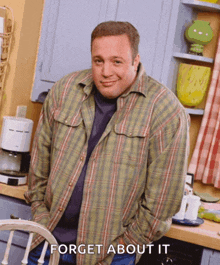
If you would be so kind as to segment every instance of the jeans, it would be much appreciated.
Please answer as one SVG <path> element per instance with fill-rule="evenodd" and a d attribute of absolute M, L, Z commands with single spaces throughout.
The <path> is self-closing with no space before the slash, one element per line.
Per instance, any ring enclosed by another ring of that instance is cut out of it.
<path fill-rule="evenodd" d="M 40 244 L 35 248 L 31 251 L 30 251 L 28 259 L 28 265 L 36 265 L 39 263 L 37 262 L 41 254 L 44 244 L 44 242 L 43 242 Z M 67 265 L 72 264 L 72 265 L 76 264 L 76 255 L 66 254 L 60 254 L 60 258 L 59 265 Z M 49 264 L 50 254 L 50 247 L 48 247 L 48 248 L 45 255 L 44 261 L 44 265 L 48 265 Z"/>
<path fill-rule="evenodd" d="M 135 254 L 115 254 L 115 255 L 111 264 L 112 265 L 134 265 L 136 256 Z M 28 261 L 28 265 L 37 265 L 37 262 L 40 256 L 41 252 L 43 248 L 44 242 L 43 242 L 40 244 L 29 253 Z M 76 265 L 76 255 L 74 254 L 60 254 L 60 258 L 59 265 L 70 265 L 68 264 Z M 49 263 L 50 253 L 50 249 L 48 246 L 45 257 L 44 265 L 48 265 Z"/>
<path fill-rule="evenodd" d="M 136 255 L 134 254 L 130 254 L 124 253 L 126 254 L 115 254 L 115 255 L 111 264 L 112 265 L 135 265 L 135 261 Z"/>

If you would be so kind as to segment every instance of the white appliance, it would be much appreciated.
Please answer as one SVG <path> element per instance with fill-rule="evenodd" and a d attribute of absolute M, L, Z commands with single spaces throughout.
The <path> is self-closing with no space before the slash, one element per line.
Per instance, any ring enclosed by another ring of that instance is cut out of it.
<path fill-rule="evenodd" d="M 29 169 L 30 157 L 29 153 L 30 149 L 31 138 L 33 126 L 33 121 L 29 119 L 25 118 L 8 116 L 4 116 L 3 119 L 1 139 L 0 160 L 0 182 L 10 185 L 16 186 L 26 184 L 27 180 L 27 174 Z"/>

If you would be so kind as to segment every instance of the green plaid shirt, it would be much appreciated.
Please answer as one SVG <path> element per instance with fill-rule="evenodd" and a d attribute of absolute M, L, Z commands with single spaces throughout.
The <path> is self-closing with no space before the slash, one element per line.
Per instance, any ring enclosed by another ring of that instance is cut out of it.
<path fill-rule="evenodd" d="M 121 236 L 127 245 L 142 246 L 160 238 L 170 229 L 171 218 L 179 209 L 182 197 L 187 166 L 188 148 L 188 134 L 189 128 L 188 117 L 184 109 L 171 91 L 155 80 L 147 75 L 141 65 L 136 81 L 129 90 L 117 99 L 117 109 L 92 153 L 89 161 L 85 179 L 82 204 L 80 214 L 77 239 L 77 246 L 83 244 L 102 245 L 98 248 L 94 247 L 93 254 L 81 254 L 77 252 L 77 265 L 111 264 L 114 253 L 108 253 L 109 246 L 117 247 Z M 32 205 L 33 220 L 44 225 L 51 231 L 55 228 L 61 217 L 70 198 L 85 161 L 89 137 L 91 132 L 95 111 L 95 105 L 91 70 L 84 70 L 67 75 L 55 84 L 49 93 L 44 103 L 38 125 L 33 146 L 29 176 L 29 189 L 25 195 L 26 201 Z M 42 237 L 35 237 L 33 247 L 41 242 Z"/>

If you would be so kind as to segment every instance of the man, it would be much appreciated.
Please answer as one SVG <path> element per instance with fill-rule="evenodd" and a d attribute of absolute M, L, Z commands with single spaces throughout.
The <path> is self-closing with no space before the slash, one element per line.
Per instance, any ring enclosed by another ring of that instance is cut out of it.
<path fill-rule="evenodd" d="M 136 264 L 146 245 L 162 237 L 170 228 L 171 218 L 179 209 L 183 193 L 187 162 L 188 146 L 188 121 L 184 109 L 171 91 L 146 74 L 138 53 L 139 35 L 137 31 L 130 23 L 109 21 L 99 24 L 93 31 L 91 41 L 92 69 L 69 74 L 55 84 L 45 100 L 34 140 L 29 178 L 29 190 L 25 195 L 27 202 L 32 203 L 33 220 L 46 226 L 56 237 L 59 244 L 76 246 L 76 256 L 74 253 L 61 255 L 61 260 L 68 259 L 70 263 L 61 262 L 60 264 L 90 265 L 101 264 Z M 40 236 L 34 238 L 33 247 L 39 246 L 32 251 L 31 257 L 37 254 L 42 244 Z"/>

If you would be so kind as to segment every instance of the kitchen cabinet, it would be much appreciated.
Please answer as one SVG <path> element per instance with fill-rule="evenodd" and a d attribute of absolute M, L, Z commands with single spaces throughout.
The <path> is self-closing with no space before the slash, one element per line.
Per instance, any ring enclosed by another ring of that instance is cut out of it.
<path fill-rule="evenodd" d="M 170 62 L 172 58 L 172 52 L 173 42 L 180 0 L 156 0 L 152 1 L 140 0 L 138 2 L 134 0 L 96 0 L 92 1 L 86 0 L 79 1 L 64 0 L 66 1 L 56 0 L 45 0 L 42 26 L 35 77 L 32 95 L 32 101 L 38 101 L 40 94 L 47 92 L 55 82 L 65 75 L 71 72 L 91 67 L 90 42 L 91 33 L 95 26 L 101 22 L 110 20 L 125 21 L 131 22 L 138 30 L 141 36 L 140 47 L 141 60 L 148 74 L 155 78 L 166 85 L 170 75 L 169 68 Z"/>
<path fill-rule="evenodd" d="M 0 219 L 10 219 L 11 214 L 22 219 L 26 219 L 27 220 L 31 219 L 31 210 L 30 206 L 25 203 L 24 200 L 14 198 L 6 196 L 0 194 Z M 16 231 L 14 235 L 10 252 L 9 260 L 9 264 L 18 265 L 16 264 L 21 264 L 21 260 L 23 259 L 24 253 L 28 238 L 28 233 L 24 231 Z M 2 261 L 4 256 L 4 252 L 6 247 L 7 240 L 9 235 L 9 231 L 0 231 L 0 261 Z"/>

